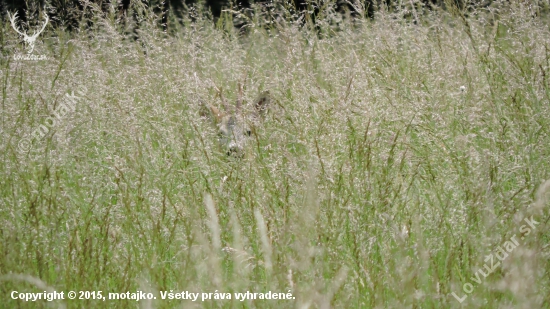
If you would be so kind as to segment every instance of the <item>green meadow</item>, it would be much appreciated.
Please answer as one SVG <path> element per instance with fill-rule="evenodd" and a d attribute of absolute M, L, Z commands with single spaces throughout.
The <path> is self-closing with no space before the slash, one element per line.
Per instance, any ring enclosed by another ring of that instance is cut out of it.
<path fill-rule="evenodd" d="M 78 31 L 69 32 L 49 26 L 38 37 L 32 54 L 42 59 L 25 59 L 27 46 L 6 19 L 0 30 L 0 104 L 0 308 L 525 308 L 550 308 L 550 23 L 547 6 L 536 7 L 520 1 L 507 1 L 468 11 L 415 9 L 381 10 L 370 20 L 359 6 L 357 16 L 338 15 L 330 6 L 323 7 L 314 20 L 281 7 L 279 13 L 227 11 L 215 23 L 206 11 L 196 10 L 164 32 L 153 12 L 144 12 L 137 31 L 118 23 L 115 16 L 96 14 Z M 258 94 L 268 90 L 272 99 L 265 121 L 253 127 L 243 158 L 228 157 L 219 144 L 217 128 L 201 114 L 201 101 L 221 106 L 218 89 L 232 106 L 242 85 L 243 108 L 249 110 Z M 54 292 L 63 292 L 63 300 L 32 300 Z M 67 299 L 72 290 L 78 299 Z"/>

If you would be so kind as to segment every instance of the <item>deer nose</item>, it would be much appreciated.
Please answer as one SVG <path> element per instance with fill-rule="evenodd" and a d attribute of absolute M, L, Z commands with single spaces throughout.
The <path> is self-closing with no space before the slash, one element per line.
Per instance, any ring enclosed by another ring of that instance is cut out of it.
<path fill-rule="evenodd" d="M 229 144 L 227 154 L 229 156 L 233 156 L 238 157 L 242 155 L 242 148 L 236 143 L 233 142 Z"/>

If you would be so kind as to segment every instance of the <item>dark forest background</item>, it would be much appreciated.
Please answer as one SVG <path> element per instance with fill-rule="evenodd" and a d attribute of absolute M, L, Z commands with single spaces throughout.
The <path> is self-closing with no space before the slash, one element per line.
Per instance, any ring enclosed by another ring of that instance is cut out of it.
<path fill-rule="evenodd" d="M 146 11 L 155 13 L 159 18 L 160 25 L 166 29 L 172 24 L 180 22 L 183 17 L 193 10 L 201 10 L 210 14 L 215 22 L 222 15 L 225 9 L 229 9 L 233 11 L 250 12 L 255 8 L 272 8 L 283 7 L 287 10 L 307 15 L 310 20 L 315 20 L 315 15 L 321 10 L 330 6 L 336 12 L 352 16 L 358 13 L 356 7 L 363 7 L 362 14 L 369 18 L 374 18 L 376 11 L 382 9 L 391 10 L 413 5 L 419 9 L 430 10 L 455 8 L 462 11 L 467 11 L 469 7 L 485 7 L 490 5 L 494 0 L 422 0 L 410 1 L 388 0 L 290 0 L 286 1 L 222 0 L 86 0 L 0 0 L 0 16 L 3 22 L 7 21 L 8 12 L 17 12 L 19 21 L 25 23 L 29 14 L 35 15 L 45 10 L 50 18 L 50 23 L 56 28 L 62 26 L 69 30 L 77 28 L 80 22 L 85 19 L 89 21 L 91 14 L 115 15 L 116 19 L 124 22 L 129 19 L 139 19 L 140 14 Z"/>

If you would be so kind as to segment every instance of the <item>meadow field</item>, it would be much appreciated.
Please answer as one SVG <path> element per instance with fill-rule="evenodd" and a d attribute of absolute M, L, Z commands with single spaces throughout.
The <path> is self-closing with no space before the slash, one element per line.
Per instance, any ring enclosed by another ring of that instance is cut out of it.
<path fill-rule="evenodd" d="M 27 47 L 7 20 L 1 25 L 0 216 L 0 308 L 550 308 L 550 22 L 548 12 L 525 1 L 506 1 L 463 13 L 456 10 L 380 10 L 374 19 L 342 16 L 327 7 L 312 21 L 297 13 L 245 15 L 233 10 L 214 23 L 207 13 L 198 9 L 167 33 L 156 25 L 158 17 L 146 14 L 136 33 L 123 28 L 113 16 L 97 16 L 80 31 L 69 32 L 49 27 L 36 39 L 32 60 L 26 59 Z M 217 128 L 201 114 L 201 101 L 221 106 L 217 88 L 234 105 L 241 84 L 245 110 L 265 90 L 272 96 L 266 120 L 253 126 L 244 157 L 228 157 L 219 145 Z M 63 292 L 63 300 L 37 300 L 55 292 Z M 247 27 L 233 28 L 237 20 Z M 71 290 L 77 299 L 69 300 Z"/>

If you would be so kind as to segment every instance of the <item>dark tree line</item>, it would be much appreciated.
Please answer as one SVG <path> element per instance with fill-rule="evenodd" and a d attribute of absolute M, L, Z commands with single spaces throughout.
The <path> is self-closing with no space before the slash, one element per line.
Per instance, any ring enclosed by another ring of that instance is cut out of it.
<path fill-rule="evenodd" d="M 212 12 L 212 16 L 216 19 L 221 15 L 224 8 L 232 7 L 236 9 L 245 9 L 250 8 L 252 2 L 259 3 L 263 1 L 245 0 L 204 0 L 200 1 L 194 0 L 90 0 L 86 1 L 78 0 L 0 0 L 0 16 L 4 22 L 7 17 L 7 12 L 17 12 L 19 20 L 23 23 L 27 22 L 27 12 L 37 12 L 45 8 L 54 27 L 63 26 L 70 30 L 76 28 L 82 20 L 93 20 L 91 14 L 97 14 L 98 10 L 106 14 L 114 9 L 118 19 L 124 22 L 130 18 L 136 18 L 136 14 L 145 9 L 152 9 L 160 19 L 161 26 L 165 28 L 168 26 L 170 17 L 181 18 L 186 10 L 198 2 Z M 449 5 L 463 10 L 468 4 L 479 3 L 491 4 L 492 0 L 422 0 L 422 4 L 429 9 L 438 8 L 446 9 Z M 314 20 L 316 14 L 327 0 L 291 0 L 290 4 L 296 12 L 306 12 Z M 366 11 L 366 15 L 370 18 L 374 17 L 376 10 L 383 6 L 390 8 L 395 7 L 400 3 L 405 3 L 409 1 L 387 0 L 360 0 Z M 344 0 L 332 0 L 338 12 L 356 14 L 354 7 Z M 86 9 L 86 6 L 93 6 L 94 10 Z"/>

